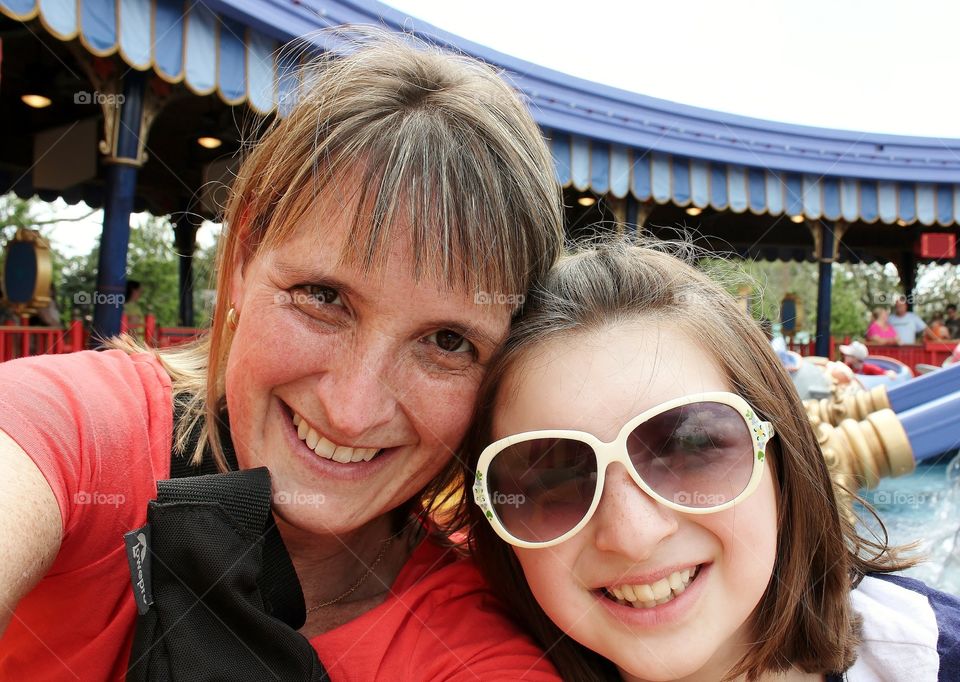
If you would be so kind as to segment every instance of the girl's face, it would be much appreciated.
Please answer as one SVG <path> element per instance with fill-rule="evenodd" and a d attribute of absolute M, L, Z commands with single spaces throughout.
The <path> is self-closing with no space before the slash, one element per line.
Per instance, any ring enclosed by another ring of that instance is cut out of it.
<path fill-rule="evenodd" d="M 372 271 L 338 263 L 342 248 L 349 243 L 352 211 L 337 198 L 327 203 L 322 197 L 284 244 L 236 269 L 231 294 L 240 318 L 227 361 L 226 392 L 234 443 L 241 468 L 268 466 L 272 476 L 274 508 L 286 522 L 307 532 L 337 535 L 356 529 L 410 499 L 442 469 L 458 446 L 469 422 L 483 368 L 509 328 L 509 306 L 478 304 L 472 291 L 452 290 L 442 282 L 413 278 L 413 257 L 400 229 L 382 271 Z"/>
<path fill-rule="evenodd" d="M 593 518 L 577 535 L 557 546 L 535 549 L 514 548 L 532 592 L 547 615 L 572 638 L 615 663 L 626 680 L 719 679 L 746 651 L 751 639 L 751 616 L 770 580 L 774 564 L 777 534 L 776 499 L 771 472 L 766 468 L 758 491 L 731 509 L 713 514 L 695 515 L 673 511 L 654 502 L 631 479 L 621 464 L 613 463 L 607 472 L 603 495 Z M 614 439 L 627 420 L 665 401 L 695 393 L 732 389 L 706 351 L 686 336 L 667 326 L 639 322 L 549 342 L 529 355 L 521 371 L 512 373 L 501 391 L 493 425 L 493 438 L 539 429 L 573 429 L 589 432 L 606 442 Z M 670 601 L 648 608 L 621 605 L 605 595 L 610 588 L 651 586 L 663 579 L 682 584 L 686 571 L 695 572 L 683 591 L 673 589 Z"/>

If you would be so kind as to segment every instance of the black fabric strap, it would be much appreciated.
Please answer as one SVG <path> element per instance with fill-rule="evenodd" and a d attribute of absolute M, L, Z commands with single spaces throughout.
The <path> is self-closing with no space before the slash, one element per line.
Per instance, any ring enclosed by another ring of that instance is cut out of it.
<path fill-rule="evenodd" d="M 267 468 L 218 473 L 208 452 L 199 468 L 187 464 L 199 437 L 200 426 L 194 428 L 183 456 L 171 452 L 171 480 L 158 481 L 158 498 L 148 504 L 153 605 L 138 617 L 127 680 L 141 681 L 286 680 L 328 682 L 327 674 L 308 640 L 297 632 L 307 618 L 301 587 L 271 512 L 271 482 Z M 227 425 L 221 425 L 220 435 L 228 463 L 235 469 L 237 465 Z M 174 407 L 175 428 L 185 415 L 182 402 Z"/>

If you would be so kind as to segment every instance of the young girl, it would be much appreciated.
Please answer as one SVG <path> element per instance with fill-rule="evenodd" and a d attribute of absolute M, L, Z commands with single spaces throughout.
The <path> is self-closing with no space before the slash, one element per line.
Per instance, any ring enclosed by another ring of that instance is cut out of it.
<path fill-rule="evenodd" d="M 566 680 L 840 680 L 960 680 L 960 601 L 912 580 L 883 574 L 910 565 L 888 548 L 858 537 L 839 513 L 824 460 L 794 388 L 756 325 L 721 288 L 683 260 L 659 249 L 619 243 L 590 248 L 556 265 L 543 288 L 534 292 L 485 380 L 465 468 L 475 504 L 466 504 L 473 554 L 496 592 L 513 595 L 518 617 L 536 637 Z"/>

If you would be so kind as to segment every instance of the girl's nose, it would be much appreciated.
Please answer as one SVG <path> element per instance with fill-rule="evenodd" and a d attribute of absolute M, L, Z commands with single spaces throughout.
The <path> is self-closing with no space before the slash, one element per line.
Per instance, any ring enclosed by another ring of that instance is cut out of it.
<path fill-rule="evenodd" d="M 598 507 L 590 523 L 593 529 L 594 543 L 598 550 L 617 553 L 635 562 L 648 561 L 664 540 L 676 532 L 678 525 L 676 512 L 659 504 L 638 487 L 622 464 L 613 463 L 606 472 L 603 493 Z"/>

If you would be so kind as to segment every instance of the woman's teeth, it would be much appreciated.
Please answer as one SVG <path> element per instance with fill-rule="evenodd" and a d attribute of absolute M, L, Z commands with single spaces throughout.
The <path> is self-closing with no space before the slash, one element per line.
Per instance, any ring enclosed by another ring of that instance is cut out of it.
<path fill-rule="evenodd" d="M 631 585 L 625 584 L 614 587 L 606 588 L 607 596 L 624 605 L 629 605 L 635 608 L 650 608 L 669 602 L 682 593 L 697 574 L 699 567 L 672 573 L 667 577 L 651 584 Z"/>
<path fill-rule="evenodd" d="M 373 448 L 354 448 L 338 445 L 320 435 L 308 425 L 306 421 L 297 413 L 293 413 L 293 423 L 297 430 L 298 437 L 319 456 L 342 463 L 358 462 L 371 460 L 380 450 Z"/>

